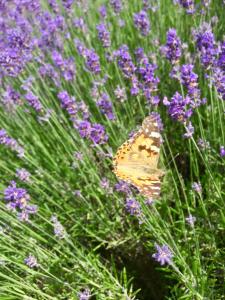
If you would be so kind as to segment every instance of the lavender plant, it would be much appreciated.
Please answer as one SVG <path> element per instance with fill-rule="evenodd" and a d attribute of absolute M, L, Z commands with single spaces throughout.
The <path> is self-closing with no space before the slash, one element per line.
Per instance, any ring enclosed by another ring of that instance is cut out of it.
<path fill-rule="evenodd" d="M 183 299 L 188 300 L 223 299 L 225 294 L 224 236 L 225 224 L 224 206 L 225 138 L 225 42 L 223 38 L 225 28 L 224 19 L 224 1 L 193 1 L 145 0 L 141 1 L 103 0 L 92 1 L 54 0 L 12 0 L 0 2 L 0 193 L 0 299 L 144 299 Z M 135 132 L 145 116 L 154 113 L 163 136 L 160 163 L 166 174 L 163 180 L 160 200 L 146 199 L 133 187 L 124 181 L 118 181 L 112 173 L 112 158 L 117 148 Z"/>

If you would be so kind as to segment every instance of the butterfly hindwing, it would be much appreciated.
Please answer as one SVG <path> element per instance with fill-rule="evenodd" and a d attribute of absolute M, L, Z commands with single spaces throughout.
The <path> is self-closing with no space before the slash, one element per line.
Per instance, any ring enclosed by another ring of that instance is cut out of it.
<path fill-rule="evenodd" d="M 118 150 L 114 159 L 114 172 L 119 178 L 128 182 L 132 184 L 139 189 L 140 192 L 146 196 L 156 198 L 160 195 L 160 179 L 163 175 L 163 171 L 159 170 L 157 166 L 158 165 L 161 137 L 155 118 L 151 117 L 147 117 L 143 122 L 141 129 L 130 139 L 123 144 Z"/>

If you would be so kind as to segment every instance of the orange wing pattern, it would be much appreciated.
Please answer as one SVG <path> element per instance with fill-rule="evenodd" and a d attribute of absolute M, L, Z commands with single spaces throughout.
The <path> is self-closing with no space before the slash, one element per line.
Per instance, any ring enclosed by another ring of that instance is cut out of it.
<path fill-rule="evenodd" d="M 139 189 L 140 193 L 150 198 L 158 198 L 160 194 L 160 186 L 161 184 L 160 179 L 165 173 L 157 167 L 159 158 L 160 147 L 161 141 L 161 137 L 157 122 L 156 122 L 155 118 L 150 116 L 143 120 L 141 129 L 130 139 L 123 144 L 119 148 L 113 161 L 114 166 L 114 170 L 113 170 L 117 177 L 132 184 Z"/>

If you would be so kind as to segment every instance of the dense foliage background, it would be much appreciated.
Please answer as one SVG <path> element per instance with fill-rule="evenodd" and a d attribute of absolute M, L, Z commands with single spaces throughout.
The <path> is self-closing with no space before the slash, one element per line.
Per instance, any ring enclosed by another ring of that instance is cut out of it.
<path fill-rule="evenodd" d="M 133 1 L 111 0 L 100 1 L 70 0 L 0 0 L 0 7 L 0 185 L 1 196 L 0 207 L 0 299 L 125 299 L 180 299 L 184 300 L 213 299 L 218 300 L 225 299 L 224 239 L 225 229 L 224 199 L 225 147 L 225 44 L 223 37 L 225 26 L 225 8 L 222 0 L 213 1 L 207 0 L 142 0 Z M 163 139 L 161 147 L 160 166 L 166 173 L 163 179 L 160 199 L 146 199 L 133 187 L 117 179 L 112 171 L 112 159 L 118 147 L 134 133 L 148 114 L 152 114 L 157 118 Z"/>

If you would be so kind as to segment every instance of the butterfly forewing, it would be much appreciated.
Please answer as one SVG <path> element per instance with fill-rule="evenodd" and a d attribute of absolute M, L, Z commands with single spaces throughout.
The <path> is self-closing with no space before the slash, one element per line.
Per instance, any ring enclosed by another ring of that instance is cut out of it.
<path fill-rule="evenodd" d="M 158 198 L 160 191 L 160 179 L 163 175 L 162 170 L 158 169 L 157 165 L 158 165 L 160 145 L 161 141 L 161 137 L 157 123 L 153 117 L 147 117 L 143 122 L 141 129 L 130 139 L 121 146 L 118 150 L 114 159 L 114 172 L 119 178 L 128 182 L 132 184 L 138 188 L 141 193 L 148 197 Z"/>

